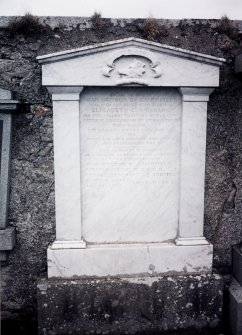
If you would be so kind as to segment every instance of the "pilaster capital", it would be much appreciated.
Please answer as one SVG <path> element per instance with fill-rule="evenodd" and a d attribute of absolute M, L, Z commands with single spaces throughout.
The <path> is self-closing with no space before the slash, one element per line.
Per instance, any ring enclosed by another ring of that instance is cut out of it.
<path fill-rule="evenodd" d="M 202 88 L 194 87 L 181 87 L 179 90 L 182 96 L 183 100 L 183 101 L 198 102 L 205 102 L 209 101 L 209 96 L 214 90 L 214 88 L 206 88 L 200 87 Z"/>
<path fill-rule="evenodd" d="M 52 100 L 55 101 L 79 101 L 80 99 L 80 93 L 82 92 L 83 88 L 82 86 L 58 86 L 47 86 L 48 91 L 52 94 Z"/>

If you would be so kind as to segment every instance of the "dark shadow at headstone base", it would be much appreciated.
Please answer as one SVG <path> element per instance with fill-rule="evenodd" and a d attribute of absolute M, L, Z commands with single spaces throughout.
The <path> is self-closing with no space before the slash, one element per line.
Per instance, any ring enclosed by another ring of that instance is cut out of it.
<path fill-rule="evenodd" d="M 18 321 L 2 321 L 2 331 L 1 335 L 38 335 L 37 320 L 30 319 L 32 320 Z M 191 330 L 186 329 L 186 330 L 163 332 L 157 331 L 150 331 L 138 332 L 133 335 L 191 335 L 233 335 L 227 328 L 226 330 L 220 329 L 204 329 L 200 330 L 196 329 L 189 329 Z M 82 333 L 76 333 L 76 332 L 71 335 L 85 335 Z M 117 333 L 117 335 L 123 335 L 125 334 Z"/>
<path fill-rule="evenodd" d="M 38 320 L 30 318 L 32 319 L 16 320 L 6 320 L 2 321 L 2 324 L 1 335 L 38 335 L 38 330 L 37 321 Z"/>

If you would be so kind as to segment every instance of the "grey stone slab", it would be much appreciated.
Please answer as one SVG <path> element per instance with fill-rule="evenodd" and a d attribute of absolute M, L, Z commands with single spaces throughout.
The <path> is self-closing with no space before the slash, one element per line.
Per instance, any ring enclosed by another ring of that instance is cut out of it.
<path fill-rule="evenodd" d="M 2 121 L 2 136 L 0 140 L 1 142 L 1 159 L 0 182 L 0 229 L 4 229 L 7 225 L 8 208 L 9 194 L 9 190 L 10 168 L 10 164 L 11 142 L 11 137 L 12 119 L 12 115 L 7 113 L 0 113 L 0 121 Z"/>
<path fill-rule="evenodd" d="M 0 112 L 4 112 L 5 113 L 9 112 L 13 112 L 17 110 L 18 110 L 20 103 L 19 101 L 15 100 L 0 100 Z"/>
<path fill-rule="evenodd" d="M 12 100 L 13 98 L 13 93 L 12 91 L 0 88 L 0 100 Z"/>
<path fill-rule="evenodd" d="M 0 230 L 0 251 L 3 251 L 12 250 L 15 244 L 16 238 L 15 228 L 13 227 L 8 226 L 8 227 L 2 230 Z"/>
<path fill-rule="evenodd" d="M 234 278 L 238 281 L 241 286 L 242 286 L 242 246 L 240 245 L 236 245 L 238 246 L 234 246 L 232 250 L 232 270 Z"/>
<path fill-rule="evenodd" d="M 242 335 L 242 286 L 235 280 L 233 280 L 229 289 L 229 293 L 230 313 L 230 325 L 233 335 Z"/>
<path fill-rule="evenodd" d="M 242 53 L 238 55 L 235 58 L 234 70 L 236 74 L 242 74 Z"/>
<path fill-rule="evenodd" d="M 223 285 L 223 278 L 216 274 L 197 276 L 193 275 L 187 276 L 155 277 L 112 279 L 95 279 L 69 280 L 59 279 L 55 280 L 40 278 L 38 282 L 38 302 L 39 334 L 67 334 L 71 332 L 77 334 L 132 334 L 140 332 L 160 332 L 165 330 L 193 328 L 219 327 L 222 315 Z"/>
<path fill-rule="evenodd" d="M 1 164 L 2 150 L 2 145 L 3 131 L 3 120 L 0 120 L 0 172 L 1 170 Z"/>
<path fill-rule="evenodd" d="M 5 251 L 0 251 L 0 260 L 2 266 L 4 264 L 7 263 L 8 259 L 8 253 Z"/>

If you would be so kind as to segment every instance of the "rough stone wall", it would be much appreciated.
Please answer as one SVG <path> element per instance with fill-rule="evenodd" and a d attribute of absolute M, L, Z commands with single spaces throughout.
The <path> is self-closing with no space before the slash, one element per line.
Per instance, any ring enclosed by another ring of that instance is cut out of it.
<path fill-rule="evenodd" d="M 90 19 L 76 18 L 40 18 L 40 21 L 48 25 L 45 32 L 30 36 L 21 34 L 9 35 L 8 24 L 13 18 L 0 18 L 0 84 L 2 88 L 14 90 L 25 104 L 23 113 L 17 114 L 14 119 L 11 178 L 11 189 L 9 219 L 10 224 L 17 228 L 17 244 L 9 259 L 9 266 L 2 268 L 2 318 L 16 318 L 22 315 L 34 315 L 36 303 L 36 278 L 46 271 L 46 250 L 55 235 L 54 184 L 51 100 L 46 89 L 41 86 L 41 68 L 34 58 L 38 55 L 131 36 L 144 38 L 144 32 L 141 28 L 143 20 L 113 20 L 105 19 L 101 28 L 97 30 L 93 27 Z M 227 62 L 221 69 L 221 83 L 211 96 L 208 108 L 208 124 L 205 201 L 205 236 L 215 245 L 214 266 L 225 274 L 230 273 L 231 257 L 231 245 L 242 241 L 242 97 L 242 82 L 233 74 L 233 62 L 235 54 L 242 50 L 241 22 L 233 22 L 234 34 L 228 31 L 222 32 L 218 29 L 220 22 L 215 20 L 181 20 L 168 21 L 160 20 L 161 24 L 166 25 L 167 32 L 166 36 L 158 36 L 156 41 L 161 43 L 216 56 L 226 58 Z"/>

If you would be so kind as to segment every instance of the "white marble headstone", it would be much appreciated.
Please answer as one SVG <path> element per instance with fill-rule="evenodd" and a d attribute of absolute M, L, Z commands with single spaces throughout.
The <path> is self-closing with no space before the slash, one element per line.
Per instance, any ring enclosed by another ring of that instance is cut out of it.
<path fill-rule="evenodd" d="M 43 84 L 47 86 L 52 95 L 54 116 L 55 187 L 56 211 L 56 240 L 48 249 L 48 277 L 95 276 L 138 276 L 211 272 L 213 248 L 203 235 L 204 193 L 207 105 L 209 95 L 219 84 L 219 67 L 225 60 L 134 38 L 125 39 L 38 57 L 43 69 Z"/>

